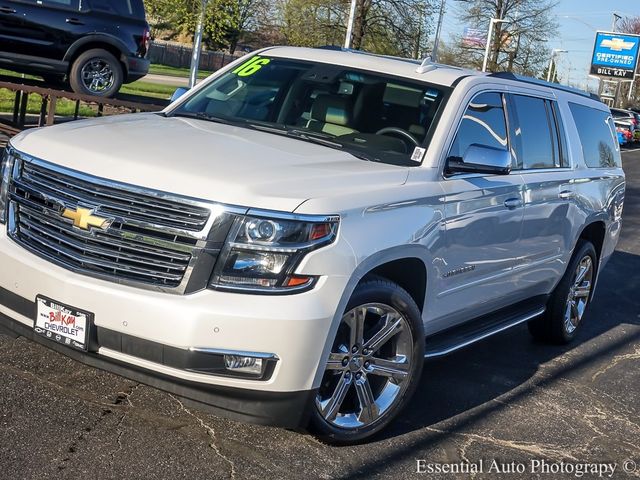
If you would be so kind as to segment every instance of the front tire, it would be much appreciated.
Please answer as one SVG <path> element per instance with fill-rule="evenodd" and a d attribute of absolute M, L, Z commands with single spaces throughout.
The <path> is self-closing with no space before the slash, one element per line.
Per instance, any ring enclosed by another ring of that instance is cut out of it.
<path fill-rule="evenodd" d="M 580 240 L 563 277 L 552 294 L 547 304 L 547 309 L 544 314 L 528 323 L 529 330 L 535 339 L 555 344 L 567 344 L 574 339 L 580 326 L 587 307 L 591 299 L 597 272 L 597 256 L 595 248 L 591 242 L 584 240 Z"/>
<path fill-rule="evenodd" d="M 81 54 L 74 62 L 69 75 L 69 81 L 74 92 L 81 94 L 103 97 L 112 97 L 118 92 L 123 82 L 123 70 L 121 65 L 114 55 L 107 51 L 102 49 L 91 49 Z"/>
<path fill-rule="evenodd" d="M 351 444 L 367 439 L 387 426 L 404 407 L 413 395 L 421 374 L 424 360 L 424 332 L 420 310 L 410 295 L 395 283 L 379 278 L 371 278 L 358 285 L 350 300 L 340 323 L 314 404 L 310 426 L 322 440 L 332 444 Z"/>

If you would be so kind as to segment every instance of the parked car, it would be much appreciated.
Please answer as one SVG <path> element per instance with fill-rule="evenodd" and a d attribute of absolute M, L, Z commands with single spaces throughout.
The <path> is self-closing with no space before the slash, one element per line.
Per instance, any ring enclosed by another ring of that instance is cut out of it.
<path fill-rule="evenodd" d="M 344 51 L 280 47 L 266 49 L 237 61 L 207 79 L 161 112 L 92 119 L 25 132 L 12 138 L 2 161 L 0 256 L 0 325 L 79 360 L 209 405 L 231 418 L 292 428 L 307 426 L 328 442 L 359 442 L 382 430 L 407 405 L 420 379 L 424 358 L 438 357 L 525 322 L 536 339 L 563 344 L 576 339 L 602 269 L 614 250 L 620 234 L 625 181 L 610 109 L 587 93 L 509 74 L 483 74 L 446 66 Z"/>
<path fill-rule="evenodd" d="M 634 135 L 635 131 L 634 126 L 631 122 L 624 120 L 616 119 L 614 123 L 616 127 L 617 131 L 622 132 L 625 137 L 627 143 L 634 141 Z"/>
<path fill-rule="evenodd" d="M 0 0 L 0 67 L 20 72 L 42 76 L 51 86 L 63 86 L 67 81 L 76 93 L 106 97 L 115 95 L 123 83 L 130 83 L 146 75 L 149 68 L 149 62 L 146 58 L 150 40 L 149 26 L 145 19 L 143 0 L 112 1 L 102 0 L 42 0 L 37 1 L 11 0 Z"/>
<path fill-rule="evenodd" d="M 631 110 L 615 109 L 610 109 L 615 120 L 622 120 L 630 123 L 631 127 L 632 141 L 640 141 L 640 114 L 637 113 Z"/>

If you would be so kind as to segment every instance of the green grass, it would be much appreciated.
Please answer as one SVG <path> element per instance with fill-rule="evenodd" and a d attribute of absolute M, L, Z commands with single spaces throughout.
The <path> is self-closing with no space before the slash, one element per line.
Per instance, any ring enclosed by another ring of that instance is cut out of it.
<path fill-rule="evenodd" d="M 168 85 L 158 84 L 146 82 L 140 80 L 130 84 L 126 84 L 121 87 L 120 92 L 122 93 L 134 95 L 140 95 L 157 98 L 169 99 L 174 92 L 179 87 Z"/>
<path fill-rule="evenodd" d="M 190 70 L 187 68 L 180 68 L 157 64 L 151 64 L 150 66 L 149 73 L 154 74 L 180 77 L 187 78 L 190 76 Z M 202 79 L 207 77 L 213 72 L 199 70 L 197 78 Z"/>
<path fill-rule="evenodd" d="M 15 92 L 4 89 L 0 89 L 0 112 L 13 112 L 15 97 Z M 56 107 L 56 115 L 63 116 L 73 116 L 75 109 L 75 102 L 67 99 L 58 99 Z M 27 103 L 27 114 L 39 114 L 42 100 L 40 95 L 36 94 L 30 94 Z M 81 104 L 79 111 L 79 115 L 82 116 L 92 117 L 97 115 L 96 110 Z"/>

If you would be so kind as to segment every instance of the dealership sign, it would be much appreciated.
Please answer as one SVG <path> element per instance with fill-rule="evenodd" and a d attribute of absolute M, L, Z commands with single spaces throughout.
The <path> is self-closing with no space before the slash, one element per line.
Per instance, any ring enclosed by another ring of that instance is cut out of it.
<path fill-rule="evenodd" d="M 606 77 L 612 77 L 620 79 L 633 79 L 636 69 L 640 44 L 640 36 L 636 35 L 602 32 L 597 32 L 590 70 L 590 74 Z"/>

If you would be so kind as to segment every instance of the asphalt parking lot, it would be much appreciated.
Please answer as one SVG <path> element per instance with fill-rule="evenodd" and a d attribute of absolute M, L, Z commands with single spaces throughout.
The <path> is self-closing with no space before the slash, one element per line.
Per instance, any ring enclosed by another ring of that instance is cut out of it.
<path fill-rule="evenodd" d="M 617 464 L 612 478 L 640 478 L 640 150 L 623 153 L 627 184 L 622 241 L 600 278 L 598 290 L 577 342 L 564 348 L 533 343 L 524 325 L 425 366 L 422 384 L 409 408 L 383 436 L 366 445 L 337 448 L 324 445 L 311 436 L 283 430 L 236 423 L 186 407 L 173 396 L 102 371 L 85 367 L 32 342 L 0 334 L 0 479 L 81 478 L 188 479 L 417 478 L 417 459 L 436 464 L 467 462 L 477 465 L 482 459 L 484 472 L 474 478 L 497 478 L 497 473 L 488 471 L 492 459 L 516 470 L 519 464 L 528 465 L 526 473 L 504 473 L 505 478 L 575 478 L 574 474 L 555 474 L 529 470 L 532 461 Z M 469 474 L 445 474 L 428 478 L 469 478 Z M 590 474 L 582 478 L 598 478 Z"/>

